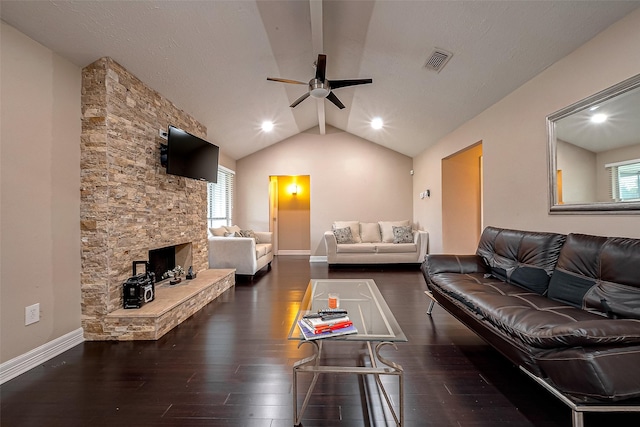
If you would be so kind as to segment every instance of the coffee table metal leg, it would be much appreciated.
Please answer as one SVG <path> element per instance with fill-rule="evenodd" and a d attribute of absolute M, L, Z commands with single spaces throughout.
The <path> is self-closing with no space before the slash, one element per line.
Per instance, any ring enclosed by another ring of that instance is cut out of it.
<path fill-rule="evenodd" d="M 294 363 L 293 368 L 293 391 L 294 426 L 300 426 L 302 417 L 307 406 L 313 390 L 317 381 L 319 373 L 314 371 L 312 380 L 299 413 L 298 414 L 297 391 L 297 377 L 300 367 L 313 364 L 317 367 L 319 364 L 320 356 L 322 348 L 322 341 L 301 341 L 298 345 L 298 349 L 305 343 L 313 344 L 313 349 L 314 353 L 310 356 Z"/>
<path fill-rule="evenodd" d="M 373 367 L 377 368 L 376 358 L 381 363 L 392 369 L 386 375 L 398 375 L 398 380 L 399 394 L 398 411 L 396 412 L 393 407 L 392 401 L 380 379 L 380 375 L 375 373 L 375 378 L 378 385 L 384 396 L 390 411 L 397 425 L 402 427 L 404 424 L 404 398 L 403 369 L 400 365 L 381 356 L 380 353 L 381 348 L 385 345 L 392 345 L 397 350 L 395 343 L 389 342 L 379 342 L 375 348 L 375 357 L 371 357 Z M 370 343 L 367 343 L 369 346 L 370 355 L 371 351 Z"/>
<path fill-rule="evenodd" d="M 397 426 L 404 426 L 404 386 L 403 369 L 400 365 L 381 356 L 380 351 L 383 346 L 390 345 L 397 349 L 395 343 L 386 341 L 377 343 L 374 350 L 369 340 L 366 344 L 371 362 L 371 367 L 326 366 L 320 366 L 320 360 L 322 349 L 322 340 L 315 341 L 301 341 L 298 346 L 307 343 L 313 344 L 314 353 L 310 356 L 295 362 L 293 366 L 293 415 L 295 426 L 299 426 L 310 399 L 320 373 L 354 374 L 361 375 L 373 375 L 379 389 L 382 393 Z M 380 375 L 394 375 L 398 377 L 399 402 L 395 411 L 393 402 L 380 378 Z M 300 372 L 312 373 L 313 377 L 300 409 L 298 411 L 298 376 Z"/>

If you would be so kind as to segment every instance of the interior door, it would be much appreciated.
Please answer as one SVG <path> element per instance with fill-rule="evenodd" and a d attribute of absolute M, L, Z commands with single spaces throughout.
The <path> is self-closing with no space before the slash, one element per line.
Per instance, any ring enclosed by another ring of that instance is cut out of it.
<path fill-rule="evenodd" d="M 310 255 L 310 175 L 297 175 L 295 176 L 276 176 L 274 181 L 277 188 L 277 200 L 272 200 L 271 205 L 276 214 L 271 216 L 271 221 L 277 233 L 277 255 Z"/>
<path fill-rule="evenodd" d="M 480 142 L 469 147 L 442 160 L 442 175 L 443 249 L 444 253 L 453 253 L 460 254 L 475 253 L 483 225 L 482 208 L 483 201 L 482 190 L 482 143 Z"/>

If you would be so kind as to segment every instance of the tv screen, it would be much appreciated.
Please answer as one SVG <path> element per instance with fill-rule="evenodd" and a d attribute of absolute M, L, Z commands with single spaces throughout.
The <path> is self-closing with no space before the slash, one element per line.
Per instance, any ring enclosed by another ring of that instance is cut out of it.
<path fill-rule="evenodd" d="M 217 179 L 219 151 L 217 146 L 187 132 L 173 126 L 169 126 L 168 131 L 167 146 L 167 173 L 200 180 L 216 183 Z"/>

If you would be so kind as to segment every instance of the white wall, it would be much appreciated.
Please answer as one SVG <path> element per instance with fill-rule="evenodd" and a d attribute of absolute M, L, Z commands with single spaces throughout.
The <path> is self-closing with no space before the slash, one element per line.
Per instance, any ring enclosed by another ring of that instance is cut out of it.
<path fill-rule="evenodd" d="M 80 328 L 80 164 L 81 70 L 5 23 L 1 23 L 0 51 L 1 93 L 0 195 L 1 199 L 1 267 L 0 362 L 4 362 Z M 40 323 L 24 326 L 25 306 L 40 302 Z"/>
<path fill-rule="evenodd" d="M 483 140 L 484 172 L 484 224 L 519 229 L 563 232 L 578 232 L 602 235 L 640 237 L 640 215 L 548 215 L 548 182 L 546 116 L 560 109 L 632 76 L 640 73 L 640 10 L 636 10 L 539 75 L 414 158 L 416 188 L 433 188 L 432 195 L 428 203 L 414 203 L 414 220 L 430 232 L 430 253 L 442 252 L 441 186 L 441 159 L 478 141 Z"/>
<path fill-rule="evenodd" d="M 311 223 L 310 228 L 311 256 L 325 256 L 326 252 L 322 238 L 324 231 L 329 230 L 334 220 L 357 220 L 366 222 L 412 219 L 412 159 L 408 157 L 350 134 L 328 126 L 326 135 L 319 135 L 316 127 L 237 161 L 237 198 L 234 219 L 239 226 L 259 230 L 269 230 L 269 175 L 309 175 L 311 184 Z"/>

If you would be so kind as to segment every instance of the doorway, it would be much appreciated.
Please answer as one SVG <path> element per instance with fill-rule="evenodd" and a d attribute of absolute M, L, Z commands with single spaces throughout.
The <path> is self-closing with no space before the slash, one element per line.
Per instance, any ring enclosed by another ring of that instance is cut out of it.
<path fill-rule="evenodd" d="M 442 160 L 442 199 L 443 249 L 444 253 L 469 254 L 475 253 L 483 227 L 482 208 L 483 199 L 482 160 L 482 141 L 473 145 Z"/>
<path fill-rule="evenodd" d="M 274 251 L 276 255 L 310 255 L 310 176 L 306 175 L 298 176 L 270 176 L 270 229 L 274 237 Z"/>

